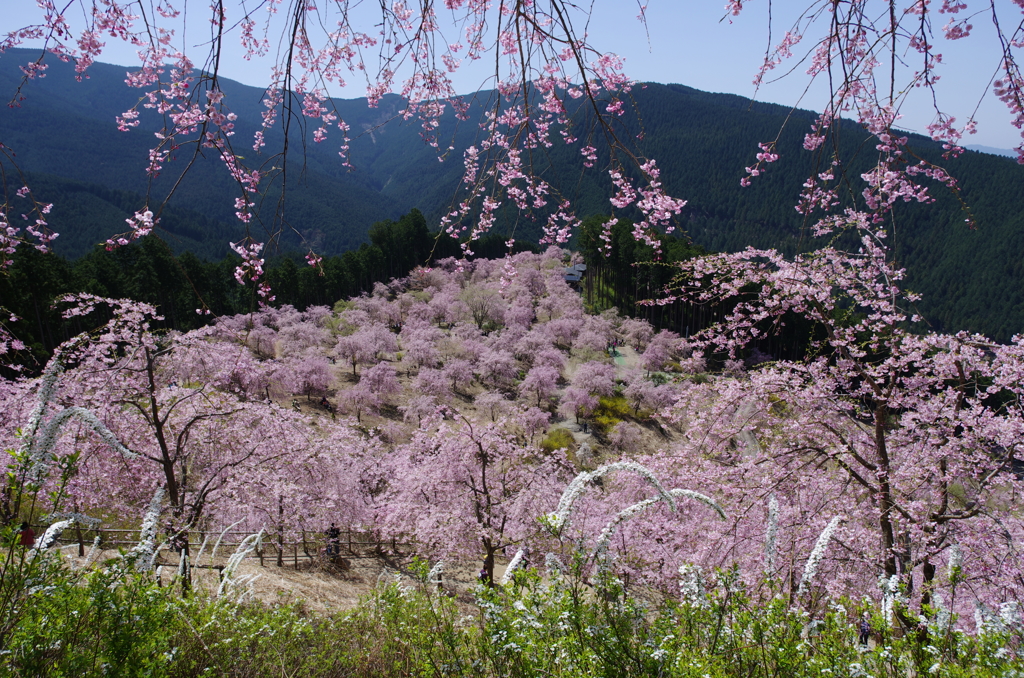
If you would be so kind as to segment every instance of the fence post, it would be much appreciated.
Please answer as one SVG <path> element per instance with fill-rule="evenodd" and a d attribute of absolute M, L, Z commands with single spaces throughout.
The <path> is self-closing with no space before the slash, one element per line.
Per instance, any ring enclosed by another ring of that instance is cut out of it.
<path fill-rule="evenodd" d="M 76 529 L 76 533 L 78 544 L 78 556 L 83 558 L 85 554 L 83 536 L 81 528 L 81 524 L 76 520 L 75 525 Z"/>
<path fill-rule="evenodd" d="M 284 548 L 283 539 L 283 515 L 284 511 L 283 506 L 283 495 L 279 495 L 278 517 L 277 534 L 278 549 L 277 560 L 277 567 L 283 567 L 283 552 Z"/>

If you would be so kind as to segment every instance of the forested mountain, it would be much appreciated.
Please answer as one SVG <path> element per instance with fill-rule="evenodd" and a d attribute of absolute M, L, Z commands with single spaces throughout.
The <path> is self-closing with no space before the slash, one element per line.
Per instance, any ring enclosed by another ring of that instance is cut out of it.
<path fill-rule="evenodd" d="M 150 199 L 157 206 L 197 151 L 201 153 L 161 215 L 162 235 L 176 252 L 190 251 L 203 258 L 218 259 L 227 253 L 226 242 L 242 236 L 231 199 L 236 190 L 219 160 L 184 145 L 150 185 L 144 170 L 148 150 L 161 123 L 155 112 L 141 108 L 140 126 L 127 133 L 117 131 L 113 119 L 137 104 L 139 92 L 124 86 L 125 67 L 95 64 L 84 82 L 75 82 L 72 67 L 51 58 L 46 77 L 27 84 L 20 106 L 0 112 L 0 135 L 42 201 L 55 203 L 49 223 L 60 234 L 55 251 L 73 259 L 124 227 L 124 219 Z M 746 246 L 777 247 L 791 253 L 813 247 L 802 219 L 793 209 L 801 183 L 815 167 L 801 143 L 813 113 L 751 102 L 739 96 L 705 93 L 679 85 L 650 84 L 632 91 L 640 119 L 626 115 L 619 137 L 635 139 L 643 155 L 657 159 L 668 193 L 689 200 L 681 222 L 694 242 L 709 250 L 737 250 Z M 442 148 L 455 147 L 445 162 L 438 162 L 438 151 L 424 144 L 416 121 L 393 120 L 403 104 L 397 96 L 386 96 L 377 109 L 367 108 L 365 99 L 335 101 L 339 114 L 351 127 L 351 171 L 338 162 L 339 132 L 317 145 L 300 118 L 292 124 L 295 141 L 285 176 L 286 201 L 279 202 L 281 183 L 269 187 L 252 234 L 258 238 L 281 229 L 280 251 L 314 249 L 327 255 L 340 254 L 367 242 L 370 225 L 420 208 L 432 228 L 459 196 L 462 151 L 483 135 L 478 126 L 445 118 L 437 133 Z M 978 330 L 1004 341 L 1024 327 L 1024 291 L 1021 266 L 1024 168 L 1005 158 L 972 152 L 944 164 L 960 179 L 961 195 L 977 222 L 977 230 L 967 230 L 957 197 L 937 186 L 935 205 L 899 205 L 894 215 L 896 256 L 909 270 L 908 287 L 925 295 L 919 309 L 939 330 Z M 576 203 L 580 216 L 607 213 L 612 189 L 606 170 L 610 159 L 608 145 L 594 138 L 599 153 L 596 167 L 580 174 L 577 147 L 556 146 L 533 160 L 543 176 Z M 248 155 L 263 91 L 220 79 L 228 103 L 239 115 L 235 153 Z M 845 169 L 852 178 L 874 166 L 866 133 L 852 124 L 842 127 L 843 158 L 854 158 Z M 757 143 L 776 139 L 780 160 L 745 190 L 738 185 L 745 166 L 753 164 Z M 29 51 L 10 50 L 0 57 L 0 89 L 15 92 Z M 510 213 L 499 213 L 499 228 L 521 239 L 537 239 L 540 226 Z M 939 160 L 940 148 L 925 138 L 912 138 L 911 147 L 924 158 Z M 468 98 L 474 108 L 487 104 L 490 92 Z M 20 185 L 25 179 L 7 172 L 8 188 Z M 587 129 L 585 110 L 576 113 L 577 129 Z M 855 200 L 858 189 L 853 181 L 849 200 Z"/>

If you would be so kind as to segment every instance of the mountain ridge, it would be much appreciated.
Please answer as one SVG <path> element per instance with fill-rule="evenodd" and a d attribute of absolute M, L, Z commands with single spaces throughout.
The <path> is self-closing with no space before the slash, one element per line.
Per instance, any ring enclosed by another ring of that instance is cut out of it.
<path fill-rule="evenodd" d="M 691 239 L 709 250 L 736 250 L 748 246 L 778 248 L 790 254 L 813 248 L 806 221 L 792 209 L 804 179 L 814 169 L 812 156 L 802 151 L 802 139 L 815 113 L 745 99 L 737 95 L 706 93 L 683 85 L 651 83 L 635 88 L 630 98 L 641 114 L 640 123 L 624 119 L 619 125 L 621 138 L 634 138 L 640 154 L 657 159 L 666 191 L 689 201 L 678 221 Z M 342 136 L 335 129 L 323 144 L 301 143 L 302 124 L 294 132 L 303 152 L 287 164 L 286 201 L 279 203 L 280 186 L 270 186 L 251 235 L 264 241 L 279 233 L 279 251 L 314 250 L 327 255 L 353 250 L 366 240 L 372 223 L 397 218 L 417 206 L 434 225 L 460 197 L 461 151 L 481 137 L 480 127 L 444 116 L 437 135 L 456 148 L 442 164 L 436 150 L 424 144 L 415 123 L 395 124 L 402 100 L 387 94 L 376 109 L 367 108 L 365 99 L 332 100 L 353 131 L 350 154 L 355 172 L 343 167 L 337 155 Z M 94 244 L 126 228 L 123 220 L 147 203 L 142 196 L 149 190 L 157 205 L 175 178 L 172 170 L 196 149 L 182 149 L 161 178 L 149 183 L 143 168 L 158 120 L 145 110 L 138 129 L 118 133 L 112 119 L 137 103 L 140 95 L 123 84 L 125 68 L 96 63 L 84 83 L 75 82 L 71 66 L 52 59 L 47 78 L 28 83 L 21 107 L 0 114 L 0 141 L 17 152 L 19 168 L 46 181 L 39 197 L 55 204 L 50 224 L 62 234 L 54 246 L 64 256 L 79 257 Z M 936 187 L 934 205 L 899 205 L 894 215 L 896 257 L 908 267 L 908 286 L 926 296 L 920 310 L 942 330 L 978 330 L 1004 341 L 1024 328 L 1024 273 L 1016 262 L 1024 229 L 1024 170 L 1008 159 L 971 151 L 945 164 L 960 178 L 961 196 L 951 196 Z M 245 236 L 229 198 L 238 191 L 218 159 L 200 154 L 161 216 L 173 248 L 216 259 L 227 253 L 226 243 Z M 608 212 L 610 151 L 598 140 L 598 161 L 595 170 L 580 172 L 577 147 L 557 146 L 539 157 L 536 170 L 573 201 L 580 217 Z M 226 100 L 239 115 L 236 153 L 251 156 L 248 144 L 261 108 L 262 91 L 220 77 Z M 853 158 L 844 168 L 852 178 L 871 167 L 872 148 L 863 145 L 869 136 L 854 123 L 842 124 L 843 158 Z M 758 142 L 775 140 L 781 159 L 744 190 L 739 184 L 745 165 L 753 164 Z M 499 215 L 498 229 L 521 240 L 537 240 L 541 227 L 504 208 Z M 0 57 L 0 86 L 10 91 L 22 78 L 17 66 L 26 50 L 10 50 Z M 941 161 L 939 144 L 914 135 L 910 146 L 928 160 Z M 979 228 L 965 229 L 959 199 L 971 206 Z M 484 92 L 468 99 L 477 113 L 489 95 Z M 578 111 L 576 124 L 586 128 L 587 113 Z M 278 129 L 267 145 L 284 138 Z M 8 191 L 19 182 L 8 175 Z"/>

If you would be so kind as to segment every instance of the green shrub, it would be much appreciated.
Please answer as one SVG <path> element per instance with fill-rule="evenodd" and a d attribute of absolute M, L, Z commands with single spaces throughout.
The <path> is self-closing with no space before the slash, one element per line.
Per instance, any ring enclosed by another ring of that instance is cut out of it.
<path fill-rule="evenodd" d="M 572 451 L 575 446 L 575 440 L 571 432 L 564 428 L 552 428 L 540 444 L 541 449 L 548 453 L 552 453 L 557 450 L 564 448 Z"/>
<path fill-rule="evenodd" d="M 521 572 L 513 585 L 476 589 L 473 610 L 424 582 L 424 563 L 412 568 L 421 581 L 413 586 L 387 581 L 353 609 L 330 615 L 311 614 L 300 605 L 239 604 L 198 595 L 180 599 L 177 588 L 161 588 L 116 560 L 94 571 L 72 570 L 54 553 L 17 565 L 30 574 L 17 592 L 19 615 L 0 635 L 0 676 L 135 676 L 181 678 L 200 676 L 262 677 L 276 676 L 384 678 L 417 676 L 560 677 L 774 678 L 849 677 L 904 678 L 908 675 L 990 678 L 1022 675 L 1024 661 L 1017 656 L 1021 637 L 1010 631 L 970 636 L 955 630 L 928 636 L 883 632 L 876 647 L 862 648 L 857 643 L 857 604 L 833 604 L 815 619 L 783 597 L 761 603 L 750 598 L 734 572 L 724 571 L 709 579 L 710 591 L 683 602 L 629 594 L 613 572 L 588 569 L 594 562 L 579 555 L 565 573 L 542 578 L 534 571 Z M 885 630 L 885 622 L 876 614 L 874 627 Z"/>
<path fill-rule="evenodd" d="M 19 563 L 8 561 L 6 575 L 18 568 L 31 573 L 19 591 L 4 590 L 4 600 L 14 604 L 11 627 L 5 629 L 0 645 L 5 667 L 15 675 L 64 677 L 95 676 L 163 676 L 174 661 L 174 645 L 171 640 L 178 618 L 175 611 L 180 601 L 169 589 L 160 589 L 151 578 L 137 573 L 123 560 L 114 561 L 99 569 L 75 570 L 68 567 L 56 551 L 30 555 Z M 19 586 L 16 576 L 5 577 L 4 586 Z M 22 554 L 8 554 L 17 558 Z"/>
<path fill-rule="evenodd" d="M 616 424 L 623 420 L 632 418 L 632 410 L 626 398 L 619 394 L 612 396 L 600 396 L 599 403 L 592 414 L 593 427 L 602 434 L 607 435 Z"/>

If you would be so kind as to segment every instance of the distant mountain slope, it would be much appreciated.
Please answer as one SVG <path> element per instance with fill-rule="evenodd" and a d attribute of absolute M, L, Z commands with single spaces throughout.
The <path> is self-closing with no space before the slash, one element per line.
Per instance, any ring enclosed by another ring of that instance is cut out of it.
<path fill-rule="evenodd" d="M 1008 157 L 1016 159 L 1017 155 L 1016 151 L 1012 149 L 1006 149 L 980 145 L 971 144 L 966 146 L 968 149 L 979 152 L 1006 157 Z"/>
<path fill-rule="evenodd" d="M 812 247 L 803 219 L 793 209 L 802 183 L 811 170 L 811 155 L 800 147 L 813 113 L 751 102 L 739 96 L 701 92 L 681 85 L 649 84 L 632 92 L 643 123 L 624 123 L 619 135 L 635 139 L 644 155 L 657 159 L 667 191 L 689 201 L 681 220 L 693 240 L 712 251 L 774 246 L 791 253 Z M 184 147 L 150 187 L 143 168 L 158 122 L 155 112 L 143 109 L 140 126 L 127 133 L 117 132 L 113 118 L 138 103 L 139 92 L 124 86 L 125 68 L 96 63 L 85 82 L 74 82 L 71 66 L 52 59 L 46 78 L 28 83 L 21 107 L 0 111 L 0 141 L 16 152 L 21 169 L 43 177 L 44 195 L 53 195 L 58 251 L 73 258 L 124 227 L 124 218 L 142 205 L 147 189 L 158 199 L 166 194 L 194 149 Z M 392 120 L 403 105 L 393 94 L 370 110 L 363 99 L 334 102 L 352 129 L 351 158 L 355 172 L 343 167 L 336 156 L 341 139 L 337 131 L 320 145 L 302 139 L 302 120 L 295 121 L 286 200 L 279 204 L 280 188 L 270 188 L 260 215 L 269 228 L 278 205 L 283 205 L 282 249 L 293 250 L 311 246 L 326 254 L 341 253 L 366 241 L 369 225 L 419 207 L 433 224 L 460 197 L 461 151 L 481 138 L 480 126 L 445 118 L 438 132 L 442 144 L 456 147 L 444 163 L 438 162 L 436 150 L 422 143 L 417 123 Z M 920 310 L 939 329 L 981 331 L 1003 340 L 1024 329 L 1024 289 L 1020 259 L 1024 236 L 1024 169 L 1011 160 L 970 151 L 961 158 L 944 163 L 961 180 L 962 196 L 977 218 L 978 230 L 967 231 L 957 198 L 937 187 L 935 205 L 899 205 L 894 215 L 897 257 L 909 268 L 908 287 L 925 295 Z M 230 199 L 237 191 L 219 160 L 200 156 L 174 196 L 164 220 L 172 246 L 215 258 L 225 252 L 225 242 L 242 234 Z M 606 170 L 610 151 L 600 141 L 597 167 L 580 173 L 577 148 L 557 144 L 534 158 L 537 169 L 575 203 L 581 216 L 607 212 L 612 188 Z M 260 90 L 221 79 L 230 106 L 240 115 L 235 152 L 252 162 L 252 126 L 262 108 Z M 851 123 L 842 125 L 843 158 L 853 158 L 846 170 L 852 177 L 872 167 L 874 150 L 863 131 Z M 776 139 L 781 160 L 745 190 L 738 185 L 745 165 L 753 164 L 757 143 Z M 0 56 L 0 92 L 13 93 L 30 52 L 12 49 Z M 540 226 L 509 211 L 501 213 L 500 227 L 520 239 L 537 239 Z M 914 136 L 911 146 L 923 157 L 939 161 L 940 149 L 930 140 Z M 471 121 L 491 95 L 485 91 L 472 98 Z M 586 109 L 576 111 L 578 129 L 586 129 Z M 253 235 L 266 236 L 257 224 Z"/>

